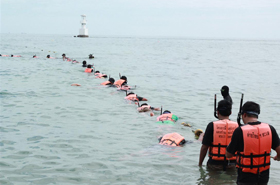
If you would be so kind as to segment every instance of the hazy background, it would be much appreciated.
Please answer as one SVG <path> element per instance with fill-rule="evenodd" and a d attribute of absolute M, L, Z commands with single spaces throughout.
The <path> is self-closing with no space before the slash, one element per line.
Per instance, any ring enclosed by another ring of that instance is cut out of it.
<path fill-rule="evenodd" d="M 234 38 L 257 39 L 280 39 L 280 0 L 237 0 L 233 1 L 223 0 L 137 0 L 58 0 L 1 0 L 1 33 L 62 34 L 67 34 L 78 35 L 80 27 L 81 13 L 87 16 L 87 26 L 90 36 L 151 36 L 217 38 Z"/>

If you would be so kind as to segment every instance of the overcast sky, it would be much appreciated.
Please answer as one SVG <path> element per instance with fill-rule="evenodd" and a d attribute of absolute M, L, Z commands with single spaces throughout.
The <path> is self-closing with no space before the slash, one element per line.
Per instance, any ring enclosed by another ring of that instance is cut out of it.
<path fill-rule="evenodd" d="M 64 34 L 78 35 L 80 27 L 81 15 L 85 13 L 90 36 L 147 36 L 201 38 L 230 38 L 265 39 L 280 39 L 280 0 L 1 0 L 1 33 Z"/>

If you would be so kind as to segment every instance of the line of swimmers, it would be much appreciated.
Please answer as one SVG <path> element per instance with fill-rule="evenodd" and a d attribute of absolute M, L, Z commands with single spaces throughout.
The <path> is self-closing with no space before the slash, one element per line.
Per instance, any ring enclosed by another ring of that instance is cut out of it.
<path fill-rule="evenodd" d="M 138 105 L 137 109 L 138 113 L 147 112 L 151 115 L 149 116 L 154 116 L 154 111 L 161 111 L 160 115 L 157 118 L 157 123 L 159 124 L 174 125 L 175 123 L 178 119 L 179 118 L 168 110 L 166 110 L 162 112 L 162 108 L 153 107 L 147 104 L 148 103 L 139 104 L 140 101 L 148 101 L 146 98 L 139 96 L 133 92 L 128 92 L 128 90 L 132 90 L 134 88 L 127 84 L 127 77 L 125 76 L 121 76 L 119 73 L 120 79 L 116 81 L 115 80 L 115 79 L 111 77 L 106 81 L 99 84 L 105 86 L 110 87 L 114 87 L 121 91 L 125 91 L 126 93 L 125 99 L 134 102 Z M 169 133 L 159 138 L 159 144 L 163 145 L 176 146 L 183 146 L 186 142 L 186 141 L 183 136 L 175 132 L 173 133 Z M 108 75 L 97 70 L 95 70 L 95 66 L 93 64 L 89 64 L 84 60 L 82 63 L 82 67 L 87 68 L 83 71 L 86 73 L 93 73 L 95 76 L 95 78 L 108 78 Z M 196 139 L 200 141 L 202 141 L 203 136 L 203 132 L 201 129 L 200 129 L 193 130 Z M 181 124 L 184 126 L 191 127 L 191 125 L 184 122 Z M 66 58 L 64 54 L 63 56 L 62 54 L 63 60 L 69 60 L 69 58 Z M 70 85 L 73 86 L 82 86 L 79 84 L 74 84 Z"/>

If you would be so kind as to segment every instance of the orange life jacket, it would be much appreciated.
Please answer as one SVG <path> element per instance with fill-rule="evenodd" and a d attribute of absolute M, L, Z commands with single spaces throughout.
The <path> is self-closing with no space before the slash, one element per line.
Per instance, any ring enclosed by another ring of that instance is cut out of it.
<path fill-rule="evenodd" d="M 126 80 L 121 79 L 119 80 L 118 80 L 113 84 L 117 87 L 121 87 L 122 85 L 125 81 Z"/>
<path fill-rule="evenodd" d="M 264 123 L 260 123 L 262 124 L 254 125 L 249 125 L 249 124 L 241 127 L 243 133 L 244 145 L 244 151 L 242 152 L 238 152 L 237 154 L 236 167 L 241 168 L 243 173 L 244 172 L 248 172 L 252 173 L 257 174 L 270 168 L 270 155 L 272 143 L 272 135 L 271 130 L 268 124 Z"/>
<path fill-rule="evenodd" d="M 227 119 L 223 119 L 225 120 L 220 120 L 213 122 L 213 142 L 211 145 L 209 149 L 209 157 L 212 157 L 213 160 L 226 160 L 225 154 L 226 152 L 226 148 L 230 142 L 234 131 L 238 126 L 238 123 L 231 121 Z M 230 160 L 234 160 L 236 159 L 235 155 L 234 157 L 228 159 Z"/>
<path fill-rule="evenodd" d="M 106 81 L 102 83 L 100 84 L 105 86 L 106 85 L 108 85 L 112 83 L 110 81 Z"/>
<path fill-rule="evenodd" d="M 91 73 L 92 72 L 92 68 L 86 68 L 85 71 L 87 73 Z"/>
<path fill-rule="evenodd" d="M 137 108 L 138 112 L 146 112 L 151 110 L 151 106 L 147 105 L 143 105 L 143 106 Z"/>
<path fill-rule="evenodd" d="M 159 144 L 163 145 L 178 146 L 180 145 L 181 141 L 185 140 L 184 139 L 184 137 L 177 133 L 171 133 L 164 135 L 160 141 Z"/>
<path fill-rule="evenodd" d="M 127 96 L 126 95 L 125 99 L 133 101 L 139 101 L 136 94 L 131 94 Z"/>
<path fill-rule="evenodd" d="M 157 121 L 167 121 L 167 120 L 175 122 L 172 118 L 173 114 L 171 113 L 167 113 L 169 114 L 163 114 L 157 117 Z"/>

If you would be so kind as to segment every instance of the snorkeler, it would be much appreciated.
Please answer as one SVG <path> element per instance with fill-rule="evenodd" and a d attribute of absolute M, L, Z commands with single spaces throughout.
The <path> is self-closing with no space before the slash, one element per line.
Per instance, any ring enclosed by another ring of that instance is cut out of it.
<path fill-rule="evenodd" d="M 84 60 L 82 63 L 82 67 L 87 67 L 87 62 Z"/>
<path fill-rule="evenodd" d="M 125 76 L 121 76 L 120 79 L 115 82 L 114 85 L 119 88 L 122 86 L 127 84 L 127 77 Z"/>
<path fill-rule="evenodd" d="M 160 123 L 170 123 L 174 124 L 178 119 L 178 117 L 170 112 L 169 110 L 165 110 L 161 115 L 157 117 L 157 122 Z"/>
<path fill-rule="evenodd" d="M 129 92 L 125 98 L 126 100 L 135 101 L 148 101 L 146 98 L 138 96 L 134 93 L 132 92 L 130 92 L 130 94 Z"/>
<path fill-rule="evenodd" d="M 97 71 L 93 74 L 97 77 L 94 78 L 107 78 L 107 75 L 105 74 L 103 74 L 99 71 Z"/>
<path fill-rule="evenodd" d="M 115 81 L 114 78 L 109 78 L 109 80 L 102 83 L 100 85 L 108 86 L 112 87 L 116 87 L 113 85 Z"/>
<path fill-rule="evenodd" d="M 156 108 L 152 107 L 146 103 L 144 103 L 139 107 L 138 106 L 137 110 L 139 113 L 144 112 L 150 112 L 150 116 L 154 116 L 153 110 L 154 111 L 160 111 L 160 108 Z M 138 104 L 139 106 L 139 103 Z"/>
<path fill-rule="evenodd" d="M 94 58 L 93 54 L 89 54 L 89 59 L 90 59 Z"/>
<path fill-rule="evenodd" d="M 161 145 L 176 146 L 182 146 L 186 143 L 186 139 L 185 141 L 184 137 L 177 133 L 168 133 L 170 134 L 165 134 L 164 136 L 159 138 L 159 144 Z"/>
<path fill-rule="evenodd" d="M 63 62 L 66 58 L 66 54 L 63 53 L 62 56 L 63 58 Z"/>
<path fill-rule="evenodd" d="M 87 65 L 87 67 L 84 72 L 88 73 L 92 73 L 93 71 L 93 70 L 91 65 Z"/>

